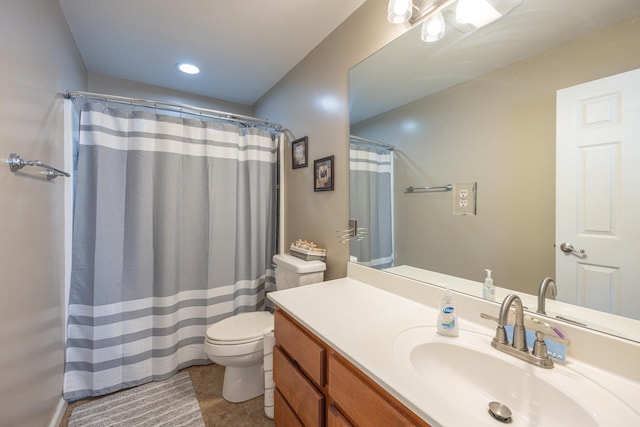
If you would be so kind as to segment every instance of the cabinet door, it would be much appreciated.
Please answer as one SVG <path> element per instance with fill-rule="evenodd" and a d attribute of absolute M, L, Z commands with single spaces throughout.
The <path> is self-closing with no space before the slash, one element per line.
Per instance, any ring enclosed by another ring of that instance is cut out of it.
<path fill-rule="evenodd" d="M 347 420 L 332 403 L 327 410 L 327 427 L 353 427 Z"/>
<path fill-rule="evenodd" d="M 275 318 L 275 332 L 276 344 L 282 348 L 298 365 L 313 382 L 320 388 L 324 387 L 325 383 L 325 359 L 326 349 L 314 338 L 313 338 L 292 320 L 285 315 L 280 311 L 276 309 Z"/>
<path fill-rule="evenodd" d="M 275 416 L 274 420 L 275 424 L 279 427 L 304 427 L 302 423 L 299 421 L 291 407 L 288 404 L 277 388 L 274 394 L 274 412 Z"/>
<path fill-rule="evenodd" d="M 274 381 L 277 389 L 282 395 L 293 411 L 302 422 L 304 426 L 310 427 L 315 426 L 322 426 L 324 422 L 324 396 L 314 386 L 297 368 L 280 348 L 276 346 L 273 353 L 274 373 Z M 276 409 L 276 417 L 279 416 Z"/>
<path fill-rule="evenodd" d="M 429 426 L 366 376 L 336 354 L 332 354 L 329 359 L 328 368 L 328 384 L 329 396 L 334 400 L 337 407 L 351 420 L 354 425 L 363 426 Z"/>

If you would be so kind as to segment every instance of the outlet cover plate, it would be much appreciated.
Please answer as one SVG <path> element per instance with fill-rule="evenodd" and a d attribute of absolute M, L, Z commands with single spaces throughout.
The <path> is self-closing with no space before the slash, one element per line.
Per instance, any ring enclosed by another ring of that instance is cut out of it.
<path fill-rule="evenodd" d="M 477 182 L 468 182 L 466 183 L 455 183 L 453 186 L 453 215 L 476 215 Z"/>

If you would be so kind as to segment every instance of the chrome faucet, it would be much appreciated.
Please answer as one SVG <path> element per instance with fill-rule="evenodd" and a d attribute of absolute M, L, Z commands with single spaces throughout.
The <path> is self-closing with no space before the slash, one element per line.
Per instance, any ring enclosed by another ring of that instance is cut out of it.
<path fill-rule="evenodd" d="M 509 345 L 505 328 L 508 323 L 508 317 L 512 305 L 515 305 L 515 323 L 511 347 L 519 351 L 528 352 L 526 341 L 526 334 L 524 326 L 524 314 L 522 302 L 519 296 L 510 293 L 504 300 L 501 306 L 498 318 L 498 325 L 496 331 L 496 335 L 492 342 L 492 346 L 497 348 L 497 344 Z"/>
<path fill-rule="evenodd" d="M 533 353 L 529 353 L 526 340 L 526 331 L 524 325 L 524 312 L 522 302 L 519 296 L 510 293 L 502 302 L 497 320 L 498 324 L 495 336 L 491 343 L 492 347 L 532 364 L 545 368 L 552 368 L 554 365 L 546 350 L 546 345 L 543 339 L 544 335 L 541 329 L 535 328 L 536 340 L 533 346 Z M 513 333 L 513 338 L 511 344 L 509 343 L 505 327 L 508 323 L 510 310 L 512 305 L 515 306 L 515 323 Z"/>
<path fill-rule="evenodd" d="M 557 287 L 555 281 L 551 277 L 547 277 L 543 279 L 539 286 L 538 295 L 538 304 L 537 313 L 546 315 L 546 309 L 545 307 L 547 290 L 550 284 L 552 286 L 550 287 L 553 298 L 557 296 Z"/>

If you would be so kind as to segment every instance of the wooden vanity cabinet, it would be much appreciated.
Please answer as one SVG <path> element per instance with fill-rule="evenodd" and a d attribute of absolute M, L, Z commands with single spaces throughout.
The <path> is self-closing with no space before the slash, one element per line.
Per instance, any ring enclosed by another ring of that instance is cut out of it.
<path fill-rule="evenodd" d="M 396 427 L 407 426 L 429 426 L 417 416 L 361 371 L 337 353 L 332 352 L 329 358 L 328 367 L 328 393 L 334 406 L 355 426 L 392 426 Z"/>
<path fill-rule="evenodd" d="M 274 349 L 275 415 L 275 424 L 279 427 L 302 426 L 354 427 L 363 426 L 413 426 L 430 427 L 426 423 L 329 346 L 278 308 L 275 315 L 275 331 L 276 345 Z"/>
<path fill-rule="evenodd" d="M 274 369 L 273 373 L 276 386 L 276 394 L 281 396 L 280 402 L 274 401 L 275 422 L 277 426 L 290 426 L 297 425 L 290 418 L 291 413 L 304 427 L 319 427 L 325 425 L 324 413 L 325 409 L 326 349 L 323 343 L 292 319 L 287 316 L 280 310 L 276 310 L 274 323 L 276 343 L 273 354 Z"/>

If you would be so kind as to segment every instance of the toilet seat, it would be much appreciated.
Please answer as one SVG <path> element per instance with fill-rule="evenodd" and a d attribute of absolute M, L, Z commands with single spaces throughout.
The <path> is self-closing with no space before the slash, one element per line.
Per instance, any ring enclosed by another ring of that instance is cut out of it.
<path fill-rule="evenodd" d="M 236 345 L 253 343 L 262 340 L 264 331 L 274 325 L 273 315 L 266 311 L 242 313 L 227 318 L 212 325 L 206 330 L 206 342 L 210 344 L 219 345 Z"/>

